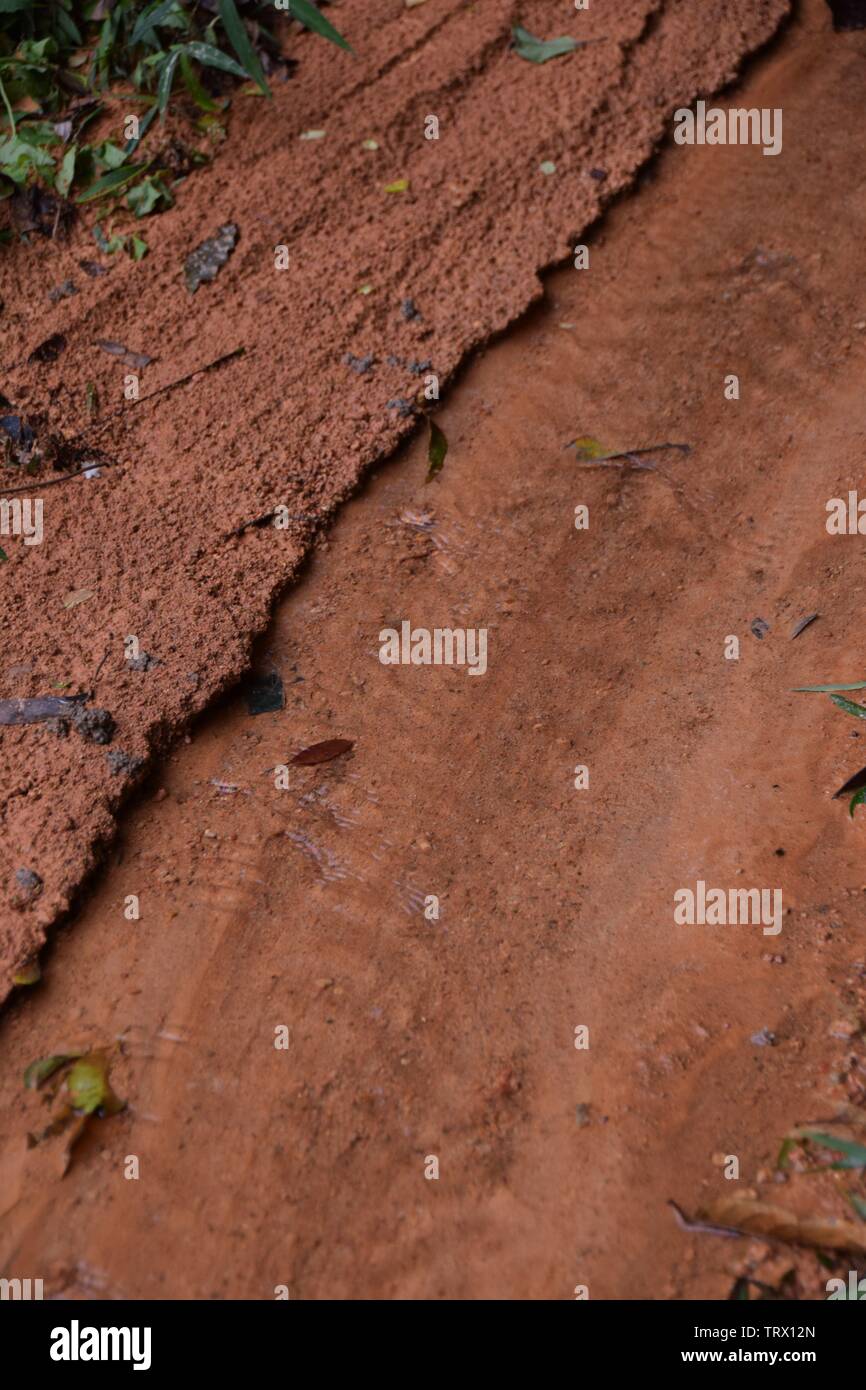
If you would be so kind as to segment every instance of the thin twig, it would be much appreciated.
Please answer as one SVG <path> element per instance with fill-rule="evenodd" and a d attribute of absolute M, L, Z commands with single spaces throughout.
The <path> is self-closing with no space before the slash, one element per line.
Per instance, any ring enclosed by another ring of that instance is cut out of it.
<path fill-rule="evenodd" d="M 673 1210 L 678 1226 L 683 1230 L 693 1233 L 703 1233 L 732 1238 L 745 1236 L 747 1233 L 737 1228 L 703 1221 L 693 1221 L 688 1218 L 676 1202 L 669 1198 L 667 1203 Z"/>
<path fill-rule="evenodd" d="M 99 468 L 115 466 L 123 466 L 120 460 L 100 460 L 86 463 L 79 469 L 59 477 L 41 480 L 35 479 L 29 484 L 10 489 L 6 489 L 0 486 L 0 495 L 7 497 L 15 494 L 58 485 Z"/>

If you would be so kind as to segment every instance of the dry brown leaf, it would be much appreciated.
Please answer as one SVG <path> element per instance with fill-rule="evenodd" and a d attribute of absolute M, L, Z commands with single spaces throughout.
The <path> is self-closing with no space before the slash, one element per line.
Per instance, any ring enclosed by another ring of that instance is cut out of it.
<path fill-rule="evenodd" d="M 94 591 L 86 589 L 81 589 L 68 592 L 63 601 L 64 608 L 71 608 L 90 599 L 93 595 Z"/>
<path fill-rule="evenodd" d="M 736 1228 L 746 1233 L 817 1248 L 854 1251 L 866 1254 L 866 1225 L 822 1216 L 800 1217 L 778 1206 L 740 1195 L 734 1195 L 717 1200 L 710 1208 L 708 1215 L 713 1222 Z"/>

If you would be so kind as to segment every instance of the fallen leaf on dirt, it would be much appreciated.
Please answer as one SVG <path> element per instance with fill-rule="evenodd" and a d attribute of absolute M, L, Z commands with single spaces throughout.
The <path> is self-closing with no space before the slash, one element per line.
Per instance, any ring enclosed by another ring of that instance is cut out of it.
<path fill-rule="evenodd" d="M 58 333 L 51 336 L 36 347 L 29 355 L 29 361 L 39 363 L 50 363 L 56 361 L 60 354 L 66 348 L 66 339 L 63 335 Z"/>
<path fill-rule="evenodd" d="M 849 804 L 849 814 L 852 819 L 857 805 L 862 804 L 866 801 L 866 787 L 863 787 L 856 791 Z"/>
<path fill-rule="evenodd" d="M 814 612 L 799 620 L 792 631 L 790 640 L 793 640 L 801 634 L 808 626 L 820 616 L 818 612 Z"/>
<path fill-rule="evenodd" d="M 336 738 L 323 741 L 307 747 L 298 753 L 291 759 L 291 763 L 307 766 L 321 763 L 332 760 L 341 755 L 350 751 L 354 745 L 354 740 Z"/>
<path fill-rule="evenodd" d="M 41 978 L 41 969 L 38 961 L 32 961 L 21 967 L 13 976 L 13 984 L 20 986 L 31 986 L 39 982 Z"/>
<path fill-rule="evenodd" d="M 519 26 L 513 26 L 512 31 L 514 48 L 518 56 L 533 63 L 540 64 L 573 51 L 583 45 L 569 35 L 545 41 L 538 38 Z"/>
<path fill-rule="evenodd" d="M 587 436 L 575 438 L 568 447 L 574 447 L 579 458 L 596 459 L 608 456 L 606 447 L 593 437 Z"/>
<path fill-rule="evenodd" d="M 185 283 L 190 293 L 194 293 L 201 284 L 212 282 L 221 268 L 232 254 L 238 239 L 238 228 L 234 223 L 222 225 L 214 237 L 206 240 L 187 256 L 184 268 Z"/>
<path fill-rule="evenodd" d="M 408 178 L 401 178 L 385 186 L 384 191 L 387 193 L 399 193 L 407 191 L 410 186 L 410 182 Z"/>
<path fill-rule="evenodd" d="M 750 625 L 750 630 L 757 640 L 762 640 L 768 631 L 770 630 L 769 625 L 766 621 L 759 617 L 754 619 Z"/>
<path fill-rule="evenodd" d="M 443 430 L 430 418 L 430 435 L 428 443 L 428 470 L 425 482 L 430 482 L 442 469 L 448 449 L 448 443 Z"/>
<path fill-rule="evenodd" d="M 67 594 L 63 601 L 63 606 L 68 609 L 78 605 L 88 600 L 93 597 L 94 591 L 86 589 L 78 589 Z"/>
<path fill-rule="evenodd" d="M 750 1235 L 759 1235 L 778 1240 L 818 1248 L 861 1252 L 866 1254 L 866 1230 L 864 1226 L 826 1216 L 799 1217 L 783 1208 L 748 1197 L 735 1194 L 718 1199 L 709 1210 L 709 1219 Z"/>
<path fill-rule="evenodd" d="M 844 684 L 827 684 L 813 685 L 791 688 L 795 692 L 810 692 L 825 693 L 857 690 L 862 689 L 866 689 L 866 681 L 861 681 L 857 682 Z"/>
<path fill-rule="evenodd" d="M 24 1073 L 24 1084 L 27 1089 L 37 1089 L 63 1065 L 75 1060 L 83 1054 L 77 1053 L 49 1054 L 29 1064 Z"/>
<path fill-rule="evenodd" d="M 95 345 L 105 352 L 119 358 L 124 364 L 134 368 L 141 369 L 152 363 L 154 359 L 148 355 L 130 350 L 120 343 L 110 340 L 96 340 Z"/>
<path fill-rule="evenodd" d="M 104 1052 L 94 1051 L 76 1060 L 66 1080 L 69 1099 L 73 1109 L 80 1114 L 89 1115 L 98 1112 L 104 1114 L 117 1114 L 125 1105 L 115 1094 L 109 1082 L 110 1060 Z"/>
<path fill-rule="evenodd" d="M 284 690 L 282 680 L 278 673 L 272 672 L 264 675 L 252 677 L 247 686 L 246 698 L 248 712 L 251 716 L 284 709 Z"/>
<path fill-rule="evenodd" d="M 855 717 L 862 719 L 866 719 L 866 707 L 847 699 L 840 695 L 834 694 L 830 696 L 831 702 L 839 708 Z"/>

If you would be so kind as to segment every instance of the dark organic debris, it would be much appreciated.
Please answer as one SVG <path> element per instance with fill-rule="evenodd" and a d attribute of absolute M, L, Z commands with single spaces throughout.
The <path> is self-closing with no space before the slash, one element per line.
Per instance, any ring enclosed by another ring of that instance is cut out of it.
<path fill-rule="evenodd" d="M 152 363 L 154 359 L 148 355 L 130 350 L 120 343 L 109 340 L 96 340 L 94 345 L 111 355 L 118 357 L 124 364 L 137 369 L 142 369 Z"/>
<path fill-rule="evenodd" d="M 48 297 L 51 302 L 56 303 L 65 298 L 71 297 L 78 293 L 77 287 L 71 279 L 67 279 L 50 291 Z"/>
<path fill-rule="evenodd" d="M 801 634 L 808 626 L 820 616 L 818 612 L 813 612 L 798 621 L 791 633 L 790 640 L 793 640 Z"/>
<path fill-rule="evenodd" d="M 33 430 L 22 416 L 11 414 L 0 416 L 0 428 L 17 451 L 29 456 L 35 443 L 35 435 Z"/>
<path fill-rule="evenodd" d="M 313 765 L 330 761 L 350 751 L 354 745 L 354 740 L 336 738 L 323 741 L 307 747 L 299 752 L 291 759 L 291 763 L 306 766 Z"/>
<path fill-rule="evenodd" d="M 395 409 L 402 418 L 413 414 L 415 407 L 413 402 L 404 398 L 395 398 L 386 402 L 386 409 Z"/>
<path fill-rule="evenodd" d="M 448 444 L 444 431 L 430 418 L 430 434 L 428 444 L 428 471 L 424 482 L 430 482 L 442 469 L 448 449 Z"/>
<path fill-rule="evenodd" d="M 757 640 L 762 640 L 766 634 L 770 629 L 768 622 L 757 616 L 750 625 L 750 630 Z"/>
<path fill-rule="evenodd" d="M 359 374 L 366 374 L 375 365 L 376 359 L 372 354 L 368 354 L 362 357 L 359 357 L 351 353 L 345 353 L 343 360 L 352 370 Z"/>
<path fill-rule="evenodd" d="M 71 719 L 85 698 L 84 696 L 68 697 L 45 696 L 27 699 L 10 699 L 0 700 L 0 725 L 21 725 L 47 721 L 56 718 L 66 718 Z"/>
<path fill-rule="evenodd" d="M 126 753 L 120 749 L 112 749 L 107 752 L 106 757 L 111 775 L 134 775 L 143 765 L 143 759 Z M 106 740 L 95 740 L 100 742 Z"/>
<path fill-rule="evenodd" d="M 413 299 L 409 298 L 405 298 L 401 304 L 401 312 L 404 319 L 409 320 L 421 317 L 420 313 L 415 304 Z"/>
<path fill-rule="evenodd" d="M 146 672 L 155 666 L 160 664 L 158 660 L 145 652 L 141 652 L 137 657 L 127 657 L 126 664 L 129 669 L 136 672 Z"/>
<path fill-rule="evenodd" d="M 605 181 L 608 176 L 606 169 L 595 167 L 589 170 L 589 176 L 596 181 L 601 182 Z"/>
<path fill-rule="evenodd" d="M 96 262 L 87 259 L 83 259 L 78 262 L 81 269 L 91 278 L 96 278 L 104 276 L 108 274 L 108 268 Z"/>
<path fill-rule="evenodd" d="M 63 334 L 58 333 L 51 336 L 40 344 L 30 353 L 28 361 L 38 363 L 50 363 L 55 362 L 66 346 L 66 339 Z"/>
<path fill-rule="evenodd" d="M 284 706 L 284 691 L 282 679 L 276 671 L 251 677 L 247 686 L 246 697 L 248 713 L 254 715 L 282 710 Z"/>
<path fill-rule="evenodd" d="M 24 234 L 35 231 L 46 237 L 54 237 L 58 230 L 65 230 L 76 214 L 71 204 L 54 196 L 34 183 L 25 188 L 17 188 L 9 202 L 12 218 L 18 232 Z"/>
<path fill-rule="evenodd" d="M 866 0 L 827 0 L 833 16 L 833 27 L 836 32 L 866 29 Z"/>
<path fill-rule="evenodd" d="M 866 787 L 866 766 L 859 771 L 851 776 L 834 794 L 833 800 L 848 793 L 857 792 Z"/>
<path fill-rule="evenodd" d="M 31 894 L 40 891 L 43 885 L 43 881 L 37 872 L 28 868 L 20 868 L 16 870 L 15 877 L 17 884 Z"/>
<path fill-rule="evenodd" d="M 111 743 L 115 729 L 115 723 L 113 717 L 107 710 L 95 707 L 87 708 L 82 705 L 77 705 L 71 717 L 72 726 L 85 741 L 101 745 Z"/>
<path fill-rule="evenodd" d="M 230 222 L 220 227 L 216 236 L 208 239 L 187 256 L 184 269 L 185 282 L 190 293 L 194 293 L 202 283 L 212 282 L 220 269 L 226 262 L 234 250 L 238 237 L 238 227 Z"/>
<path fill-rule="evenodd" d="M 431 369 L 432 363 L 430 359 L 426 359 L 422 361 L 414 360 L 409 359 L 406 363 L 406 367 L 412 374 L 420 375 Z"/>

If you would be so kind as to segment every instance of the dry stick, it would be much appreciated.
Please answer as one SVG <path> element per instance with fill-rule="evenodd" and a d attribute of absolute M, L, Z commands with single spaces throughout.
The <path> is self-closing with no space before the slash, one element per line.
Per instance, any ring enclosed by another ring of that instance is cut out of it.
<path fill-rule="evenodd" d="M 678 443 L 665 443 L 627 451 L 617 452 L 599 456 L 586 460 L 587 464 L 602 464 L 608 462 L 622 460 L 633 461 L 638 458 L 654 453 L 673 449 L 685 453 L 691 452 L 692 446 L 688 444 Z M 563 447 L 566 448 L 573 447 L 578 441 L 571 441 Z"/>
<path fill-rule="evenodd" d="M 133 404 L 143 404 L 166 392 L 174 389 L 203 373 L 207 372 L 227 361 L 243 355 L 247 349 L 243 347 L 238 347 L 202 366 L 136 400 Z M 100 460 L 85 465 L 78 469 L 55 479 L 37 480 L 30 484 L 10 489 L 0 487 L 0 491 L 5 496 L 61 484 L 97 467 L 120 466 L 119 461 L 114 460 L 104 461 Z M 100 420 L 93 422 L 64 442 L 67 446 L 73 444 L 93 430 L 99 429 L 129 408 L 126 404 L 114 410 Z"/>

